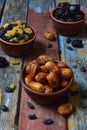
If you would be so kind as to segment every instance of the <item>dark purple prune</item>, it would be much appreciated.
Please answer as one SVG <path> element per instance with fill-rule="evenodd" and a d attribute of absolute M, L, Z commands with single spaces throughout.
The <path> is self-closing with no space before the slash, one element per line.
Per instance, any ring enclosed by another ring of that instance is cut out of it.
<path fill-rule="evenodd" d="M 38 117 L 34 114 L 30 115 L 27 117 L 31 120 L 34 120 Z"/>
<path fill-rule="evenodd" d="M 60 8 L 61 9 L 57 9 L 54 15 L 54 17 L 58 19 L 62 19 L 64 16 L 64 10 Z"/>
<path fill-rule="evenodd" d="M 86 68 L 85 67 L 81 67 L 80 70 L 83 72 L 87 72 Z"/>
<path fill-rule="evenodd" d="M 9 111 L 8 107 L 6 105 L 2 105 L 1 104 L 0 109 L 5 112 Z"/>
<path fill-rule="evenodd" d="M 70 6 L 70 3 L 68 2 L 62 2 L 64 3 L 59 3 L 57 7 L 58 8 L 65 8 Z"/>
<path fill-rule="evenodd" d="M 71 13 L 75 13 L 79 11 L 80 11 L 80 5 L 78 4 L 72 4 L 70 7 L 70 11 Z"/>
<path fill-rule="evenodd" d="M 76 13 L 74 17 L 77 21 L 83 19 L 84 17 L 84 16 L 83 12 L 80 11 Z"/>
<path fill-rule="evenodd" d="M 4 68 L 8 66 L 9 64 L 9 63 L 5 58 L 0 56 L 0 68 Z"/>
<path fill-rule="evenodd" d="M 72 41 L 72 46 L 75 47 L 79 48 L 83 48 L 82 40 L 76 39 Z"/>
<path fill-rule="evenodd" d="M 44 120 L 44 124 L 49 124 L 47 125 L 52 124 L 53 124 L 54 121 L 50 118 Z"/>
<path fill-rule="evenodd" d="M 13 89 L 9 87 L 5 87 L 5 92 L 10 93 L 14 92 L 13 91 Z"/>
<path fill-rule="evenodd" d="M 31 109 L 35 109 L 34 105 L 30 102 L 27 102 L 29 108 Z"/>

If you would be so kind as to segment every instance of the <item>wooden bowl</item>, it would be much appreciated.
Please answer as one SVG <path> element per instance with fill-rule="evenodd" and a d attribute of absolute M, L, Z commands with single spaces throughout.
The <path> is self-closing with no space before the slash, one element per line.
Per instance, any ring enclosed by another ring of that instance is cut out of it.
<path fill-rule="evenodd" d="M 48 94 L 46 93 L 38 92 L 32 89 L 27 85 L 26 84 L 24 79 L 26 74 L 25 70 L 26 72 L 26 69 L 27 63 L 23 68 L 21 72 L 20 77 L 21 83 L 25 91 L 29 97 L 33 99 L 36 103 L 43 104 L 54 104 L 55 103 L 60 104 L 64 99 L 66 94 L 72 85 L 74 80 L 74 76 L 72 72 L 72 76 L 69 81 L 69 82 L 66 87 L 62 89 Z"/>
<path fill-rule="evenodd" d="M 54 15 L 57 10 L 57 8 L 54 8 L 51 12 L 50 14 L 51 16 L 54 27 L 57 33 L 63 35 L 68 36 L 75 35 L 79 33 L 80 33 L 86 18 L 86 14 L 85 11 L 81 10 L 83 12 L 84 16 L 84 18 L 78 21 L 74 22 L 66 22 L 59 20 L 54 17 Z"/>
<path fill-rule="evenodd" d="M 28 41 L 21 43 L 13 43 L 6 41 L 1 38 L 0 37 L 0 42 L 2 50 L 8 55 L 11 56 L 15 57 L 19 57 L 24 56 L 30 54 L 33 48 L 33 45 L 36 38 L 36 32 L 34 28 L 32 27 L 31 27 L 34 33 L 34 34 L 33 38 Z"/>

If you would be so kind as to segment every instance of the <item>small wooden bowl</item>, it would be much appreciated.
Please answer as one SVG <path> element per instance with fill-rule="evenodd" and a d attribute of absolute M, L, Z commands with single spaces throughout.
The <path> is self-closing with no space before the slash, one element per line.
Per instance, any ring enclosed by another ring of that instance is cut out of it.
<path fill-rule="evenodd" d="M 33 48 L 33 45 L 36 38 L 36 32 L 34 28 L 32 27 L 31 27 L 34 33 L 34 34 L 33 38 L 26 42 L 20 43 L 14 43 L 8 42 L 4 40 L 1 38 L 0 39 L 1 47 L 6 54 L 10 56 L 17 57 L 25 56 L 26 55 L 30 54 Z"/>
<path fill-rule="evenodd" d="M 50 14 L 53 22 L 54 27 L 57 33 L 61 34 L 62 35 L 68 36 L 75 35 L 79 33 L 80 33 L 81 30 L 85 21 L 86 17 L 87 17 L 85 11 L 81 10 L 83 12 L 84 16 L 84 18 L 78 21 L 74 22 L 66 22 L 59 20 L 54 17 L 55 11 L 56 13 L 57 8 L 54 8 L 51 12 Z"/>
<path fill-rule="evenodd" d="M 44 93 L 43 93 L 35 91 L 28 86 L 26 84 L 24 80 L 26 73 L 26 69 L 27 63 L 23 68 L 21 72 L 20 77 L 21 83 L 25 91 L 29 97 L 33 99 L 36 103 L 43 104 L 52 104 L 56 103 L 59 104 L 63 101 L 66 94 L 72 85 L 74 80 L 74 76 L 72 71 L 72 76 L 67 86 L 64 88 L 55 92 L 49 93 L 50 94 Z"/>

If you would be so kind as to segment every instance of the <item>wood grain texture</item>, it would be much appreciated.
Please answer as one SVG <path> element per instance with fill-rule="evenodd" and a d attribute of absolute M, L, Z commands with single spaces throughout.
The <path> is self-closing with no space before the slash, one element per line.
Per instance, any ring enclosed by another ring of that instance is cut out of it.
<path fill-rule="evenodd" d="M 39 3 L 39 4 L 35 1 L 33 1 L 31 0 L 29 4 L 28 22 L 28 24 L 33 26 L 36 30 L 37 34 L 37 38 L 36 38 L 33 50 L 31 55 L 26 57 L 25 60 L 25 64 L 28 61 L 30 61 L 35 58 L 39 55 L 42 54 L 47 54 L 51 56 L 57 60 L 60 59 L 59 54 L 59 50 L 57 38 L 57 35 L 53 27 L 53 25 L 50 16 L 50 11 L 49 9 L 48 11 L 49 5 L 52 9 L 51 4 L 53 7 L 54 3 L 52 0 L 46 3 L 48 7 L 46 11 L 45 6 L 44 4 L 43 7 L 41 3 Z M 57 109 L 58 105 L 45 105 L 43 106 L 34 102 L 30 97 L 29 98 L 22 87 L 21 107 L 20 105 L 20 109 L 19 124 L 19 130 L 38 130 L 57 130 L 66 130 L 67 128 L 66 122 L 65 118 L 59 115 L 57 111 Z M 56 37 L 56 40 L 54 41 L 50 41 L 44 37 L 44 32 L 46 32 L 49 31 L 53 33 Z M 52 118 L 54 121 L 55 122 L 51 125 L 46 125 L 42 122 L 47 118 Z M 27 102 L 32 102 L 34 104 L 35 108 L 35 110 L 28 109 Z M 28 119 L 29 114 L 36 114 L 37 118 L 38 119 L 34 120 L 33 121 Z M 48 48 L 48 45 L 49 43 L 52 44 L 52 48 Z M 35 7 L 39 7 L 39 11 L 35 9 L 37 8 Z M 45 10 L 45 12 L 42 11 Z M 45 2 L 44 0 L 43 2 Z M 53 2 L 53 4 L 51 3 Z M 41 4 L 41 7 L 40 5 Z M 42 12 L 39 12 L 40 11 Z M 62 103 L 62 100 L 61 101 Z"/>
<path fill-rule="evenodd" d="M 16 110 L 19 110 L 19 104 L 18 106 L 19 100 L 20 95 L 21 97 L 19 90 L 20 92 L 20 84 L 19 79 L 20 81 L 20 72 L 22 64 L 22 58 L 18 58 L 7 56 L 0 47 L 0 56 L 2 56 L 6 58 L 8 60 L 9 64 L 10 65 L 6 68 L 0 68 L 0 90 L 2 91 L 1 100 L 1 104 L 5 104 L 9 109 L 9 112 L 4 112 L 0 110 L 0 130 L 16 130 L 18 126 L 17 127 L 18 123 L 18 119 L 17 117 L 18 115 L 18 111 Z M 5 23 L 19 19 L 24 22 L 26 23 L 27 10 L 28 0 L 26 0 L 26 3 L 25 0 L 18 0 L 20 1 L 14 0 L 6 0 L 6 2 L 5 7 L 3 11 L 3 15 L 1 21 L 1 25 L 3 25 Z M 14 83 L 15 87 L 16 87 L 13 93 L 6 93 L 5 91 L 5 87 L 9 86 L 12 83 Z M 21 63 L 17 65 L 12 65 L 10 62 L 11 60 L 15 60 L 14 59 L 19 61 Z"/>
<path fill-rule="evenodd" d="M 69 130 L 86 130 L 87 124 L 87 34 L 85 26 L 85 24 L 81 32 L 80 31 L 78 35 L 72 37 L 65 37 L 60 35 L 59 38 L 60 44 L 61 56 L 61 60 L 62 60 L 68 64 L 72 69 L 74 73 L 75 81 L 73 87 L 72 87 L 70 92 L 67 96 L 67 101 L 72 101 L 76 108 L 76 111 L 69 116 L 68 117 L 67 119 L 68 127 Z M 72 46 L 72 41 L 76 39 L 78 39 L 82 40 L 82 43 L 84 47 L 82 48 L 76 48 Z M 87 1 L 80 1 L 80 3 L 83 8 L 85 8 L 84 4 L 85 6 L 87 2 Z M 69 44 L 65 41 L 67 41 L 67 38 L 70 38 L 71 40 L 71 42 Z M 82 72 L 81 69 L 81 67 L 84 67 L 86 70 L 86 72 Z M 78 3 L 79 1 L 75 1 L 75 3 Z M 68 49 L 70 47 L 73 49 Z M 78 92 L 77 93 L 77 94 L 74 93 Z"/>

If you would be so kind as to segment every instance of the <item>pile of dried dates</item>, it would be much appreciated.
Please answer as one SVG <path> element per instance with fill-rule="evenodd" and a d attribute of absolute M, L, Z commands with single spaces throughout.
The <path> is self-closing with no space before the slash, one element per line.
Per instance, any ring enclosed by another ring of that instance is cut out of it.
<path fill-rule="evenodd" d="M 66 22 L 75 22 L 80 20 L 84 18 L 84 13 L 81 11 L 80 6 L 79 4 L 71 4 L 67 2 L 62 2 L 64 3 L 59 3 L 57 7 L 57 10 L 55 12 L 54 17 L 59 20 Z"/>
<path fill-rule="evenodd" d="M 51 57 L 47 55 L 41 55 L 39 56 L 35 59 L 28 63 L 27 64 L 25 67 L 25 75 L 24 80 L 27 86 L 36 91 L 44 93 L 50 93 L 61 90 L 62 89 L 66 87 L 67 87 L 68 83 L 69 83 L 73 73 L 72 72 L 71 68 L 67 66 L 64 62 L 58 61 L 58 62 L 56 61 Z"/>

